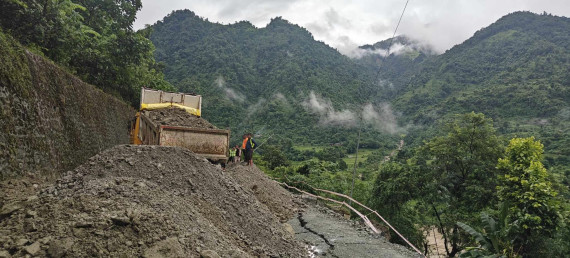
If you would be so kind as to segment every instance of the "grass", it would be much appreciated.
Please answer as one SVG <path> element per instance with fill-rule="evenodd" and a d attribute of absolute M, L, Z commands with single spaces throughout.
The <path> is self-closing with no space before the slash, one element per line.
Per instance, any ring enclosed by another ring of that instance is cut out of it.
<path fill-rule="evenodd" d="M 327 146 L 319 146 L 304 145 L 300 146 L 294 146 L 294 148 L 300 151 L 320 151 L 326 147 Z M 372 153 L 376 149 L 359 149 L 358 158 L 357 162 L 363 162 L 367 160 L 368 155 Z M 348 154 L 347 157 L 343 158 L 343 159 L 350 169 L 352 169 L 354 162 L 355 154 Z M 291 165 L 296 166 L 302 163 L 304 161 L 293 161 L 292 160 Z"/>
<path fill-rule="evenodd" d="M 294 148 L 300 151 L 321 151 L 326 146 L 316 146 L 306 145 L 304 146 L 294 146 Z"/>
<path fill-rule="evenodd" d="M 374 149 L 359 149 L 357 162 L 359 163 L 362 162 L 366 161 L 367 158 L 369 154 L 376 150 Z M 354 165 L 355 154 L 348 154 L 347 157 L 343 158 L 343 159 L 350 169 L 352 169 Z"/>

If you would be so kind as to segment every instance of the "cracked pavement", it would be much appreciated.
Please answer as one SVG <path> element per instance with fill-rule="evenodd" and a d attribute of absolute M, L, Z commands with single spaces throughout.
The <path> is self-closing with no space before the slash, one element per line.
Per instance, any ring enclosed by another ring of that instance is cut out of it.
<path fill-rule="evenodd" d="M 313 203 L 307 203 L 308 205 L 304 212 L 300 213 L 288 222 L 293 228 L 297 239 L 307 244 L 312 256 L 351 257 L 420 257 L 419 255 L 400 245 L 389 243 L 384 237 L 370 233 L 362 226 L 357 225 L 353 222 L 344 218 L 330 210 Z"/>

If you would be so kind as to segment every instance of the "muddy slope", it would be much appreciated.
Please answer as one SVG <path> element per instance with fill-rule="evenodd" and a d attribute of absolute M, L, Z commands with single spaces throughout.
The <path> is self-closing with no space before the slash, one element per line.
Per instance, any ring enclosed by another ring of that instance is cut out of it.
<path fill-rule="evenodd" d="M 279 218 L 281 222 L 285 222 L 296 215 L 299 209 L 305 206 L 301 199 L 300 200 L 298 195 L 294 195 L 282 187 L 276 182 L 272 180 L 262 171 L 258 168 L 254 166 L 253 167 L 236 164 L 230 164 L 227 169 L 228 173 L 241 185 L 248 191 L 255 195 L 258 201 L 266 205 L 273 214 Z"/>
<path fill-rule="evenodd" d="M 107 256 L 118 257 L 122 255 L 153 257 L 195 257 L 217 254 L 223 257 L 302 257 L 308 255 L 303 245 L 294 238 L 267 206 L 258 201 L 251 189 L 246 189 L 226 172 L 186 150 L 172 147 L 122 145 L 107 150 L 89 159 L 85 164 L 70 172 L 52 186 L 45 189 L 38 195 L 19 202 L 5 203 L 0 216 L 0 252 L 21 256 L 27 254 L 60 257 L 64 254 L 70 257 L 85 256 Z"/>

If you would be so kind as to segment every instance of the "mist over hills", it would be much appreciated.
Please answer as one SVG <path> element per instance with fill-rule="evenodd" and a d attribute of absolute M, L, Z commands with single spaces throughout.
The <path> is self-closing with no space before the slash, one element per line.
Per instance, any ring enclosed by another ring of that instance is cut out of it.
<path fill-rule="evenodd" d="M 424 129 L 454 114 L 474 111 L 483 113 L 494 120 L 501 133 L 520 136 L 535 135 L 544 142 L 553 163 L 565 163 L 570 150 L 566 147 L 570 134 L 568 130 L 570 107 L 570 63 L 569 44 L 570 18 L 522 12 L 508 14 L 493 24 L 479 31 L 471 38 L 440 55 L 421 43 L 404 36 L 393 39 L 390 55 L 386 57 L 385 50 L 389 44 L 388 40 L 359 47 L 364 52 L 360 58 L 348 58 L 324 43 L 316 41 L 308 31 L 279 17 L 275 18 L 264 28 L 257 28 L 245 21 L 229 25 L 212 23 L 187 10 L 173 12 L 152 27 L 151 41 L 156 45 L 156 59 L 165 63 L 165 78 L 181 91 L 196 92 L 204 96 L 204 116 L 219 126 L 228 127 L 239 132 L 264 130 L 277 133 L 295 141 L 321 144 L 348 141 L 354 138 L 359 117 L 365 122 L 365 135 L 369 141 L 388 145 L 405 132 L 411 139 L 419 139 L 432 132 Z M 366 110 L 373 111 L 374 115 L 364 115 Z"/>

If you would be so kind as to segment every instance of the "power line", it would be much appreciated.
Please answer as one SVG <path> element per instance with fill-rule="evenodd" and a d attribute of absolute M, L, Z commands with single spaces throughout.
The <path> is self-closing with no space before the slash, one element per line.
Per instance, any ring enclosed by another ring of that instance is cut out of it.
<path fill-rule="evenodd" d="M 359 118 L 359 131 L 357 141 L 355 160 L 353 168 L 353 175 L 350 196 L 352 199 L 355 180 L 356 171 L 358 154 L 360 138 L 361 136 L 362 122 L 362 118 Z M 406 9 L 409 2 L 409 0 L 407 0 L 397 24 L 392 37 L 391 36 L 390 42 L 387 49 L 386 57 L 388 57 L 392 42 L 395 36 L 400 24 Z M 380 69 L 379 69 L 373 82 L 374 83 L 376 82 Z"/>
<path fill-rule="evenodd" d="M 389 56 L 390 50 L 392 43 L 400 24 L 406 9 L 409 2 L 409 0 L 407 0 L 400 17 L 398 21 L 397 25 L 394 31 L 393 35 L 390 39 L 389 45 L 388 46 L 386 50 L 386 58 L 390 57 Z M 375 83 L 378 78 L 379 72 L 380 74 L 380 68 L 377 72 L 373 83 Z"/>
<path fill-rule="evenodd" d="M 409 0 L 407 0 L 401 15 L 399 19 L 396 27 L 394 31 L 393 35 L 390 40 L 390 44 L 388 45 L 387 52 L 387 56 L 388 56 L 392 43 L 393 40 L 395 36 L 400 24 L 406 9 L 409 2 Z"/>

